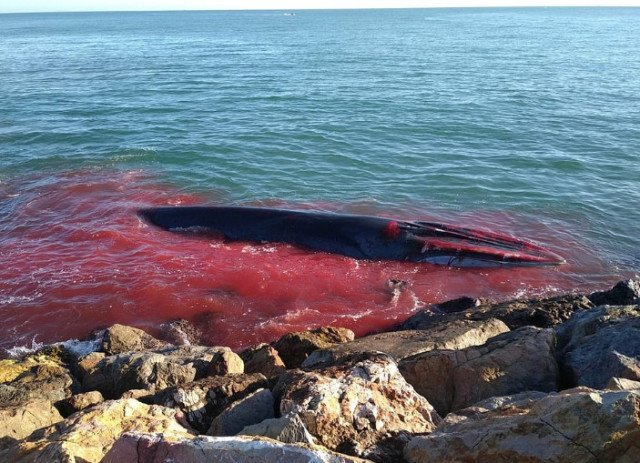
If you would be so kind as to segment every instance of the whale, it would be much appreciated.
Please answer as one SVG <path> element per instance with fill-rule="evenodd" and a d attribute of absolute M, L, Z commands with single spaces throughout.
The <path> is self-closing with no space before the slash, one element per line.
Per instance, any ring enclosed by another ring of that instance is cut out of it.
<path fill-rule="evenodd" d="M 561 256 L 536 244 L 509 236 L 486 231 L 432 222 L 399 220 L 375 216 L 342 214 L 322 211 L 298 210 L 264 207 L 222 206 L 164 206 L 138 209 L 138 215 L 146 222 L 169 232 L 216 237 L 231 241 L 286 243 L 312 250 L 341 255 L 360 260 L 385 260 L 424 263 L 454 267 L 536 266 L 554 266 L 566 263 Z"/>

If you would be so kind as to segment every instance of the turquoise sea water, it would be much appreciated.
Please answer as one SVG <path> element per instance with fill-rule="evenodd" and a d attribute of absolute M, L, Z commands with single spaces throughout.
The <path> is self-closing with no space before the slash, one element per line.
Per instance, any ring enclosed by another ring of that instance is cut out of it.
<path fill-rule="evenodd" d="M 24 295 L 20 288 L 43 275 L 30 269 L 22 281 L 9 268 L 30 255 L 1 245 L 18 240 L 26 224 L 18 213 L 36 199 L 60 190 L 69 195 L 90 195 L 110 180 L 121 182 L 130 193 L 155 187 L 165 203 L 178 203 L 177 197 L 219 204 L 281 204 L 412 218 L 428 216 L 460 224 L 472 216 L 485 227 L 531 238 L 588 263 L 574 272 L 574 283 L 608 281 L 640 272 L 640 8 L 557 8 L 549 9 L 478 9 L 299 11 L 294 15 L 271 11 L 56 14 L 0 15 L 0 252 L 6 267 L 0 309 L 17 311 L 17 302 L 32 303 L 42 291 Z M 28 220 L 56 223 L 56 209 L 49 210 Z M 68 188 L 68 178 L 86 189 Z"/>

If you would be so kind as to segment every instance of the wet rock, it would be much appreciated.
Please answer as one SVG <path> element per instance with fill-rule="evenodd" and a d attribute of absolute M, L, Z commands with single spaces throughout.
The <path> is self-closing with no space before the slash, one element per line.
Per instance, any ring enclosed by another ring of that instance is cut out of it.
<path fill-rule="evenodd" d="M 176 462 L 205 463 L 213 462 L 220 463 L 281 463 L 367 463 L 364 460 L 328 451 L 321 447 L 296 444 L 286 444 L 263 438 L 237 436 L 233 437 L 215 437 L 203 436 L 191 439 L 168 434 L 132 433 L 124 434 L 113 446 L 102 463 L 158 463 L 170 461 Z"/>
<path fill-rule="evenodd" d="M 485 320 L 489 318 L 496 318 L 502 321 L 512 330 L 524 326 L 534 326 L 542 328 L 549 328 L 567 321 L 576 311 L 594 308 L 594 304 L 584 295 L 564 295 L 550 298 L 534 298 L 522 300 L 515 300 L 499 303 L 493 303 L 484 301 L 479 305 L 460 311 L 445 313 L 429 309 L 419 312 L 400 325 L 399 329 L 427 329 L 445 322 L 464 319 L 473 320 Z"/>
<path fill-rule="evenodd" d="M 76 412 L 97 404 L 102 403 L 104 399 L 101 393 L 97 391 L 91 391 L 85 393 L 77 394 L 66 399 L 58 405 L 66 417 Z"/>
<path fill-rule="evenodd" d="M 464 418 L 454 414 L 446 418 L 436 430 L 428 435 L 413 438 L 405 448 L 405 459 L 411 463 L 425 463 L 451 461 L 477 462 L 506 461 L 537 463 L 552 463 L 631 462 L 640 461 L 640 392 L 604 392 L 582 389 L 550 394 L 537 400 L 516 401 Z"/>
<path fill-rule="evenodd" d="M 165 407 L 145 405 L 133 399 L 104 402 L 89 409 L 76 413 L 60 423 L 40 430 L 32 434 L 28 438 L 13 445 L 0 453 L 0 461 L 10 461 L 16 463 L 40 461 L 45 462 L 81 462 L 99 462 L 123 432 L 130 431 L 170 433 L 180 436 L 187 437 L 192 435 L 176 421 L 176 411 Z"/>
<path fill-rule="evenodd" d="M 214 418 L 206 434 L 213 436 L 231 436 L 236 434 L 247 426 L 258 423 L 266 419 L 274 418 L 274 397 L 269 389 L 260 389 L 233 403 Z"/>
<path fill-rule="evenodd" d="M 260 373 L 269 378 L 275 377 L 284 372 L 286 368 L 276 349 L 267 344 L 258 344 L 242 351 L 239 355 L 244 362 L 245 373 Z"/>
<path fill-rule="evenodd" d="M 612 289 L 605 291 L 595 292 L 589 295 L 589 299 L 597 306 L 602 305 L 628 305 L 640 303 L 640 280 L 625 280 L 617 283 Z"/>
<path fill-rule="evenodd" d="M 26 437 L 36 430 L 56 423 L 64 419 L 50 401 L 46 400 L 36 400 L 9 406 L 0 406 L 0 451 L 16 441 Z"/>
<path fill-rule="evenodd" d="M 103 334 L 102 351 L 108 355 L 112 355 L 135 351 L 155 350 L 169 347 L 168 343 L 159 340 L 151 336 L 142 330 L 133 327 L 117 324 L 105 329 Z"/>
<path fill-rule="evenodd" d="M 206 377 L 193 382 L 184 384 L 161 391 L 154 398 L 154 403 L 180 409 L 184 414 L 188 422 L 192 427 L 200 432 L 206 432 L 211 425 L 212 420 L 231 404 L 260 389 L 268 386 L 266 378 L 260 374 L 233 374 L 225 376 Z"/>
<path fill-rule="evenodd" d="M 124 392 L 131 389 L 147 389 L 151 391 L 158 391 L 166 388 L 193 381 L 217 371 L 236 372 L 242 363 L 238 356 L 227 348 L 217 347 L 181 346 L 154 351 L 138 352 L 132 352 L 109 356 L 98 362 L 88 375 L 84 378 L 83 387 L 85 391 L 98 390 L 107 398 L 117 398 Z"/>
<path fill-rule="evenodd" d="M 165 341 L 177 346 L 186 345 L 201 345 L 203 342 L 203 333 L 191 323 L 189 321 L 182 319 L 175 319 L 161 325 L 160 330 L 160 338 Z"/>
<path fill-rule="evenodd" d="M 600 389 L 605 388 L 611 379 L 615 377 L 640 381 L 640 306 L 602 306 L 594 310 L 577 313 L 569 321 L 558 328 L 558 350 L 566 387 L 582 385 Z"/>
<path fill-rule="evenodd" d="M 440 419 L 433 407 L 410 386 L 399 373 L 396 364 L 391 357 L 381 353 L 363 353 L 344 358 L 336 365 L 320 370 L 309 371 L 293 370 L 283 374 L 273 392 L 280 401 L 280 411 L 283 415 L 294 413 L 299 416 L 311 434 L 323 445 L 331 449 L 359 456 L 370 453 L 377 443 L 396 431 L 427 432 L 433 429 Z"/>
<path fill-rule="evenodd" d="M 298 368 L 302 363 L 314 350 L 325 348 L 335 344 L 354 340 L 354 335 L 352 331 L 345 328 L 329 327 L 322 327 L 317 329 L 287 334 L 272 344 L 285 364 L 288 369 Z"/>
<path fill-rule="evenodd" d="M 432 305 L 426 309 L 420 310 L 395 328 L 397 330 L 412 330 L 427 329 L 433 326 L 435 319 L 445 314 L 451 314 L 475 308 L 485 304 L 491 304 L 488 300 L 478 298 L 463 297 Z"/>
<path fill-rule="evenodd" d="M 432 327 L 427 330 L 412 330 L 389 332 L 376 334 L 332 346 L 328 348 L 314 351 L 301 365 L 305 368 L 315 368 L 328 365 L 345 356 L 360 352 L 383 352 L 391 356 L 397 361 L 416 354 L 436 349 L 459 349 L 471 346 L 484 344 L 490 338 L 510 329 L 502 322 L 496 319 L 489 319 L 481 321 L 458 320 Z"/>
<path fill-rule="evenodd" d="M 442 350 L 427 352 L 400 361 L 400 370 L 407 381 L 443 415 L 492 396 L 507 395 L 529 390 L 548 392 L 557 390 L 558 368 L 554 357 L 555 335 L 554 330 L 525 327 L 493 337 L 486 344 L 456 351 L 450 350 Z"/>
<path fill-rule="evenodd" d="M 270 438 L 285 443 L 296 443 L 315 444 L 315 440 L 308 431 L 299 416 L 295 412 L 279 418 L 266 419 L 259 423 L 245 427 L 237 434 L 248 436 L 261 436 Z"/>

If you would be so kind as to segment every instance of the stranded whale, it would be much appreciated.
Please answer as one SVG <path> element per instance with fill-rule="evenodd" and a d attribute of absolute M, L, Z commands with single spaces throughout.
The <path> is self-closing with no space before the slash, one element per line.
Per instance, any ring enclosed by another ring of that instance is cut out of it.
<path fill-rule="evenodd" d="M 460 267 L 522 266 L 558 265 L 565 262 L 561 257 L 537 245 L 499 234 L 430 222 L 414 222 L 364 215 L 346 215 L 327 212 L 303 211 L 256 207 L 230 207 L 176 206 L 147 208 L 138 211 L 139 216 L 154 225 L 169 231 L 202 234 L 210 233 L 220 235 L 229 240 L 290 243 L 315 250 L 338 254 L 358 259 L 422 262 Z"/>

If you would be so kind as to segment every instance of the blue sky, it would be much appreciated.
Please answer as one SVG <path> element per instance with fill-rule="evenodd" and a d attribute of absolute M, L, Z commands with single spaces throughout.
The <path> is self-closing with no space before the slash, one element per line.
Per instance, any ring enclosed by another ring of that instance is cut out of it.
<path fill-rule="evenodd" d="M 91 1 L 83 0 L 0 0 L 0 13 L 64 11 L 126 11 L 131 10 L 142 11 L 146 10 L 239 9 L 288 9 L 323 8 L 368 8 L 401 7 L 484 6 L 612 6 L 640 6 L 640 0 L 95 0 Z"/>

